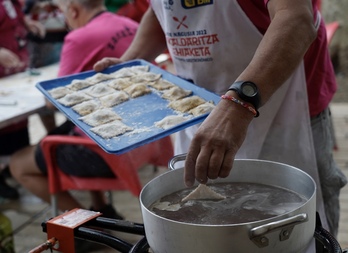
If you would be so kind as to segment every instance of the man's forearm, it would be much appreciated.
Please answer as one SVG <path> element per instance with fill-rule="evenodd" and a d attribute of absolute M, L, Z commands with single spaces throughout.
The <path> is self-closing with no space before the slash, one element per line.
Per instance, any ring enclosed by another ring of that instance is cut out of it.
<path fill-rule="evenodd" d="M 316 33 L 314 26 L 312 8 L 309 2 L 301 0 L 301 4 L 293 4 L 301 10 L 292 7 L 286 8 L 278 8 L 273 14 L 271 9 L 270 11 L 272 22 L 261 42 L 250 64 L 238 78 L 240 80 L 246 80 L 255 82 L 259 87 L 263 105 L 272 95 L 290 76 L 297 67 L 311 43 L 315 39 Z M 274 3 L 280 3 L 283 1 L 274 1 Z M 308 2 L 307 6 L 304 2 Z M 273 3 L 271 0 L 269 4 Z"/>
<path fill-rule="evenodd" d="M 152 61 L 160 54 L 166 49 L 166 40 L 163 32 L 155 14 L 150 7 L 144 15 L 139 27 L 136 35 L 133 41 L 128 49 L 121 58 L 122 61 L 126 61 L 134 59 L 143 59 L 148 61 Z"/>

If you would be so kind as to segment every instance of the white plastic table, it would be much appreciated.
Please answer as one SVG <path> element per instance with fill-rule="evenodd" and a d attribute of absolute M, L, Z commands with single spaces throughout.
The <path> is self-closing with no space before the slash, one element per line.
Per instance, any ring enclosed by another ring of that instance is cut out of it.
<path fill-rule="evenodd" d="M 35 113 L 36 113 L 45 107 L 45 100 L 43 95 L 35 86 L 37 82 L 53 79 L 57 77 L 59 64 L 57 63 L 36 69 L 37 73 L 36 75 L 32 74 L 28 71 L 19 73 L 6 77 L 0 79 L 0 128 L 3 128 L 11 124 L 22 120 Z"/>

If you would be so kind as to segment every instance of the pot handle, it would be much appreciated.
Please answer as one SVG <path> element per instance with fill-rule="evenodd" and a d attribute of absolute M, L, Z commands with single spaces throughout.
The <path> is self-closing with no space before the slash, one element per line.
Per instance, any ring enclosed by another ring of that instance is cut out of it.
<path fill-rule="evenodd" d="M 308 215 L 304 213 L 302 213 L 285 219 L 273 222 L 256 227 L 251 229 L 249 233 L 249 238 L 260 248 L 268 246 L 269 242 L 268 238 L 265 235 L 269 233 L 273 232 L 277 230 L 281 230 L 279 236 L 279 240 L 282 241 L 289 239 L 289 238 L 294 227 L 294 226 L 302 223 L 308 221 Z"/>
<path fill-rule="evenodd" d="M 175 170 L 175 164 L 180 161 L 185 161 L 186 159 L 187 153 L 183 153 L 185 154 L 180 154 L 175 156 L 169 161 L 168 166 L 170 170 Z"/>

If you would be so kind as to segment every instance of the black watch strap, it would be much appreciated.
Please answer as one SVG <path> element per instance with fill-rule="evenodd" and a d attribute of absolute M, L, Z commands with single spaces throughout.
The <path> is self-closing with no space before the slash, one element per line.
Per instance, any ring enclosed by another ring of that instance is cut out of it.
<path fill-rule="evenodd" d="M 260 105 L 260 97 L 258 89 L 255 83 L 248 81 L 236 81 L 238 82 L 233 83 L 228 90 L 232 90 L 236 92 L 240 98 L 242 100 L 253 105 L 256 110 L 258 110 Z"/>

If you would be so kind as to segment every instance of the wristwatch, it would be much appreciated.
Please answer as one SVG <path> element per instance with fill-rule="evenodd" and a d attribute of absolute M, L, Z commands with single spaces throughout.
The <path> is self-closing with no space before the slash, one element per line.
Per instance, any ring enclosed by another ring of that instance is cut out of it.
<path fill-rule="evenodd" d="M 235 91 L 242 100 L 253 105 L 257 111 L 260 105 L 260 97 L 257 86 L 252 82 L 248 81 L 238 81 L 234 83 L 233 83 L 228 90 L 232 90 Z"/>

